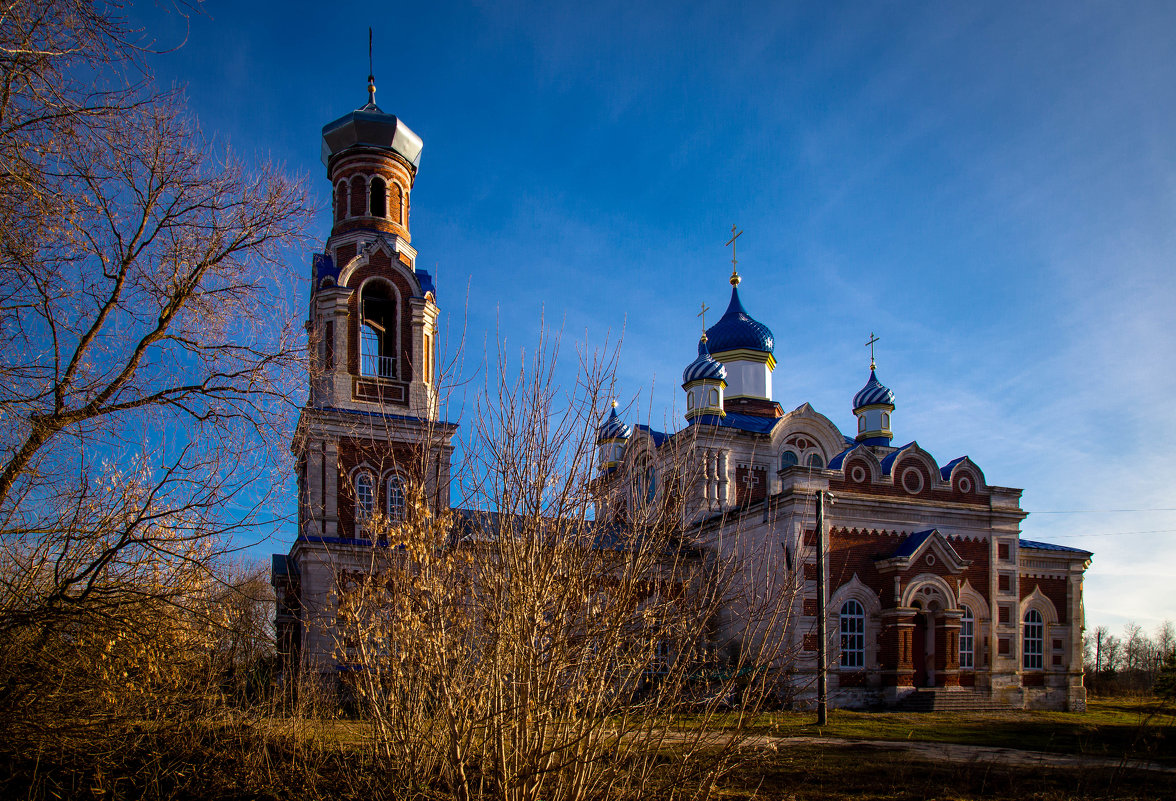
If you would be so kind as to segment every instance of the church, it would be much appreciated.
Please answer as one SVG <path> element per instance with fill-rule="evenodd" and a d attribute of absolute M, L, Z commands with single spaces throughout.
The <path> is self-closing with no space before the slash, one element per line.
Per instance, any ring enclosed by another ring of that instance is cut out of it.
<path fill-rule="evenodd" d="M 639 475 L 642 493 L 652 498 L 673 454 L 687 453 L 697 473 L 682 497 L 681 539 L 700 549 L 733 547 L 733 553 L 773 553 L 779 580 L 796 588 L 780 635 L 794 645 L 789 691 L 801 704 L 815 701 L 821 614 L 827 630 L 825 672 L 831 706 L 925 709 L 1043 708 L 1084 710 L 1082 580 L 1091 552 L 1021 539 L 1021 490 L 990 484 L 981 467 L 964 455 L 941 463 L 905 432 L 895 444 L 900 399 L 881 381 L 872 354 L 868 378 L 849 403 L 858 425 L 848 435 L 807 403 L 787 412 L 772 397 L 773 331 L 746 308 L 733 251 L 729 306 L 719 320 L 704 331 L 681 377 L 686 421 L 676 433 L 624 421 L 615 406 L 596 429 L 598 526 L 624 525 L 626 489 L 617 486 Z M 364 522 L 377 514 L 392 522 L 403 519 L 409 496 L 438 512 L 448 508 L 456 423 L 440 419 L 436 382 L 437 294 L 430 273 L 418 267 L 409 227 L 410 199 L 424 143 L 404 122 L 377 107 L 371 77 L 367 103 L 322 128 L 322 155 L 334 200 L 332 231 L 312 265 L 308 321 L 310 386 L 292 446 L 296 462 L 298 535 L 289 552 L 272 557 L 278 648 L 285 669 L 328 675 L 352 667 L 334 628 L 336 590 L 343 580 L 371 569 L 373 543 Z M 727 639 L 738 639 L 743 624 L 735 612 L 722 618 Z M 818 554 L 816 505 L 823 497 L 825 549 Z M 819 598 L 818 568 L 822 568 L 828 595 Z"/>

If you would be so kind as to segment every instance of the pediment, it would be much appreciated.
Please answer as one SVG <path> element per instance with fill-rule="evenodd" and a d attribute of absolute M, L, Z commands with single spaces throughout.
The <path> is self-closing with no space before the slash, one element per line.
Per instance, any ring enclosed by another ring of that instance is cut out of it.
<path fill-rule="evenodd" d="M 901 572 L 912 568 L 930 556 L 943 563 L 951 573 L 960 573 L 971 564 L 970 560 L 963 559 L 951 545 L 947 538 L 936 529 L 930 529 L 909 534 L 898 546 L 890 556 L 879 559 L 876 563 L 878 570 L 884 572 Z"/>

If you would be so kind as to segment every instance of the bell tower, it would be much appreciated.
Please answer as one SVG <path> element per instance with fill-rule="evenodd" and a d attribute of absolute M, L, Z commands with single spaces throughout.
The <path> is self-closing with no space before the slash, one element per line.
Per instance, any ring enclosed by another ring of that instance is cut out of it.
<path fill-rule="evenodd" d="M 332 194 L 332 229 L 320 253 L 313 255 L 308 316 L 309 392 L 292 445 L 298 483 L 298 536 L 288 555 L 275 555 L 272 580 L 279 598 L 276 626 L 283 663 L 327 673 L 352 658 L 333 630 L 332 601 L 342 576 L 373 569 L 373 548 L 382 553 L 398 542 L 405 525 L 416 524 L 427 531 L 434 517 L 449 508 L 449 483 L 456 425 L 439 420 L 436 354 L 438 309 L 432 276 L 417 267 L 409 224 L 410 199 L 420 161 L 422 141 L 405 123 L 375 105 L 375 80 L 369 75 L 366 103 L 322 128 L 322 157 Z"/>
<path fill-rule="evenodd" d="M 424 143 L 404 122 L 375 105 L 375 80 L 369 75 L 366 104 L 323 126 L 321 154 L 332 191 L 332 228 L 321 253 L 314 255 L 307 331 L 310 356 L 310 388 L 293 448 L 299 460 L 300 536 L 362 540 L 375 536 L 375 521 L 402 520 L 414 486 L 424 487 L 427 508 L 447 508 L 451 437 L 456 427 L 438 420 L 436 345 L 438 309 L 432 276 L 416 267 L 417 251 L 411 244 L 408 209 Z"/>

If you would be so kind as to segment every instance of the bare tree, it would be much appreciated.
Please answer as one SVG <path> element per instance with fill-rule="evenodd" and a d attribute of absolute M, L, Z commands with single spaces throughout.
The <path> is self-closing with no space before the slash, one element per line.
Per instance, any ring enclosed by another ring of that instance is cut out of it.
<path fill-rule="evenodd" d="M 356 668 L 351 676 L 359 708 L 372 724 L 381 762 L 394 788 L 438 787 L 457 798 L 560 799 L 642 797 L 658 789 L 705 796 L 733 758 L 742 726 L 755 715 L 786 660 L 783 639 L 793 594 L 767 592 L 730 557 L 691 533 L 683 504 L 696 478 L 687 436 L 665 447 L 656 490 L 628 491 L 643 480 L 638 464 L 623 489 L 604 489 L 596 468 L 595 434 L 613 362 L 583 355 L 584 376 L 574 388 L 562 393 L 554 382 L 555 348 L 541 346 L 532 361 L 513 369 L 500 358 L 492 384 L 471 415 L 473 432 L 463 444 L 464 501 L 481 510 L 436 510 L 421 491 L 411 492 L 403 520 L 368 519 L 374 542 L 369 568 L 340 576 L 337 594 L 339 657 Z M 624 492 L 627 513 L 606 525 L 593 518 L 605 492 Z M 744 648 L 719 627 L 723 611 L 737 607 L 744 622 Z"/>
<path fill-rule="evenodd" d="M 283 442 L 290 371 L 302 359 L 294 326 L 285 322 L 286 252 L 309 218 L 303 186 L 269 165 L 253 168 L 208 144 L 185 114 L 179 94 L 154 89 L 136 36 L 112 6 L 67 0 L 15 1 L 0 9 L 0 321 L 7 342 L 0 359 L 0 635 L 15 645 L 0 656 L 0 738 L 51 738 L 83 723 L 99 737 L 118 733 L 110 719 L 165 718 L 175 711 L 165 699 L 192 688 L 190 666 L 206 674 L 219 637 L 209 629 L 227 578 L 218 572 L 231 535 L 260 522 L 272 484 L 270 442 Z"/>

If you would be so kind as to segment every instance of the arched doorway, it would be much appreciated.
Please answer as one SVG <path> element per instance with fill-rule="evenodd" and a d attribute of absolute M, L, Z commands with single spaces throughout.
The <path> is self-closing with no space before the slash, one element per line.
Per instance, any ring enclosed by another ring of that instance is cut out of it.
<path fill-rule="evenodd" d="M 929 641 L 933 643 L 934 637 L 928 637 L 928 629 L 932 627 L 928 613 L 923 609 L 921 604 L 916 603 L 915 627 L 913 632 L 912 645 L 912 660 L 914 671 L 914 683 L 916 687 L 924 687 L 929 686 L 929 678 L 927 649 Z"/>

